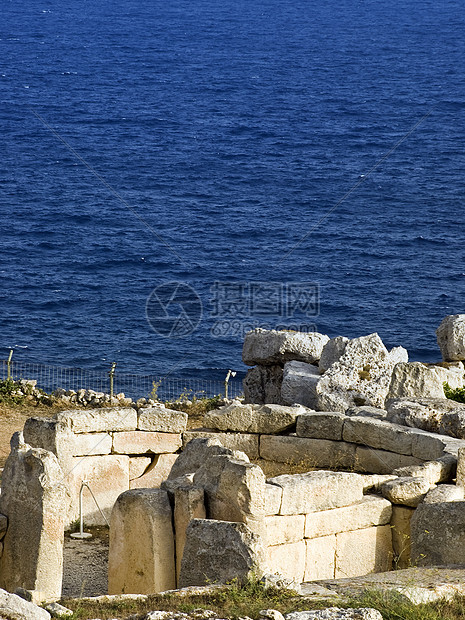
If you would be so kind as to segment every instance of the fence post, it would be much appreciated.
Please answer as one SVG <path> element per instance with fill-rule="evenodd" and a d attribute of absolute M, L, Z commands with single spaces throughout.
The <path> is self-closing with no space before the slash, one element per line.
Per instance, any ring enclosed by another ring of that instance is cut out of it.
<path fill-rule="evenodd" d="M 236 376 L 236 372 L 229 369 L 225 379 L 224 386 L 225 384 L 225 393 L 224 398 L 227 399 L 228 397 L 228 388 L 229 380 L 232 375 L 232 377 Z"/>
<path fill-rule="evenodd" d="M 11 378 L 11 362 L 13 353 L 13 349 L 10 349 L 9 357 L 7 363 L 7 380 L 10 380 Z"/>
<path fill-rule="evenodd" d="M 110 403 L 111 405 L 113 400 L 114 384 L 114 377 L 116 365 L 116 362 L 113 362 L 112 365 L 111 369 L 109 373 L 110 383 Z"/>

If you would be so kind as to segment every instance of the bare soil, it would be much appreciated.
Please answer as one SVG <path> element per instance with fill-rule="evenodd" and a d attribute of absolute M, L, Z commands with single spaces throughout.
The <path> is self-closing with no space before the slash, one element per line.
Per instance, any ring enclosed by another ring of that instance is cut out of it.
<path fill-rule="evenodd" d="M 108 567 L 109 534 L 108 527 L 85 527 L 84 531 L 92 533 L 92 539 L 75 539 L 71 537 L 69 532 L 65 533 L 63 575 L 62 598 L 77 598 L 107 594 L 108 590 L 108 582 L 107 577 Z"/>

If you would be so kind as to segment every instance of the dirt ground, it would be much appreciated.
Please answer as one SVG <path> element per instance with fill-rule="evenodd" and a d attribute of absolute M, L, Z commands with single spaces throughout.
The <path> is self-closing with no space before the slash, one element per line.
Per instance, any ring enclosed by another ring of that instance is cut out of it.
<path fill-rule="evenodd" d="M 93 533 L 92 539 L 72 539 L 69 533 L 65 533 L 62 598 L 79 598 L 83 596 L 96 596 L 107 594 L 108 582 L 107 578 L 108 566 L 109 532 L 107 528 L 103 527 L 85 528 L 85 531 Z"/>

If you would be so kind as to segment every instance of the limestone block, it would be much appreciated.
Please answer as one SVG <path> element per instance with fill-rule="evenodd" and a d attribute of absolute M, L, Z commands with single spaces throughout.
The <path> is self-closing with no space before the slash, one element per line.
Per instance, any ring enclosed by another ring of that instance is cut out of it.
<path fill-rule="evenodd" d="M 421 429 L 433 433 L 438 433 L 461 439 L 465 439 L 465 404 L 461 403 L 445 398 L 421 398 L 407 397 L 387 400 L 386 405 L 388 412 L 388 417 L 391 421 L 408 426 Z"/>
<path fill-rule="evenodd" d="M 429 366 L 420 362 L 398 363 L 393 370 L 391 381 L 387 398 L 391 399 L 405 397 L 425 397 L 444 398 L 443 384 L 446 379 L 446 370 L 439 367 Z"/>
<path fill-rule="evenodd" d="M 431 485 L 443 482 L 449 482 L 455 477 L 456 469 L 456 458 L 451 455 L 445 455 L 445 456 L 433 461 L 429 461 L 416 466 L 405 467 L 394 470 L 392 473 L 399 477 L 424 477 Z"/>
<path fill-rule="evenodd" d="M 465 360 L 465 315 L 459 314 L 446 316 L 441 323 L 436 331 L 438 344 L 444 361 Z"/>
<path fill-rule="evenodd" d="M 74 442 L 76 437 L 67 425 L 52 418 L 31 417 L 26 420 L 23 431 L 23 441 L 32 447 L 45 449 L 55 454 L 64 473 L 66 473 L 70 470 L 72 459 Z"/>
<path fill-rule="evenodd" d="M 421 503 L 425 496 L 432 486 L 425 478 L 411 477 L 405 477 L 387 481 L 382 485 L 381 490 L 384 497 L 394 504 L 406 505 L 415 508 Z"/>
<path fill-rule="evenodd" d="M 381 485 L 385 482 L 389 480 L 395 479 L 397 476 L 390 474 L 366 474 L 363 476 L 364 480 L 364 494 L 375 493 L 380 493 Z"/>
<path fill-rule="evenodd" d="M 302 539 L 301 541 L 292 543 L 267 547 L 267 560 L 268 566 L 272 567 L 273 572 L 278 573 L 289 579 L 294 580 L 300 584 L 304 579 L 306 560 L 306 547 L 305 543 Z"/>
<path fill-rule="evenodd" d="M 202 429 L 200 430 L 192 430 L 186 431 L 183 435 L 183 444 L 184 448 L 191 441 L 198 438 L 205 439 L 211 439 L 228 449 L 234 451 L 240 451 L 245 453 L 251 459 L 256 459 L 259 455 L 259 436 L 256 434 L 237 433 L 215 432 Z"/>
<path fill-rule="evenodd" d="M 217 454 L 227 454 L 237 456 L 239 455 L 232 450 L 223 446 L 215 434 L 206 433 L 208 437 L 195 437 L 191 438 L 187 437 L 185 432 L 183 450 L 176 460 L 170 472 L 169 479 L 176 479 L 186 474 L 195 473 L 205 462 L 211 456 Z M 247 456 L 244 453 L 241 458 L 248 460 Z"/>
<path fill-rule="evenodd" d="M 186 531 L 189 524 L 192 519 L 206 519 L 205 497 L 203 488 L 189 486 L 191 487 L 178 487 L 174 493 L 174 518 L 175 536 L 176 558 L 176 578 L 179 580 L 181 565 L 186 538 Z"/>
<path fill-rule="evenodd" d="M 465 553 L 465 501 L 460 501 L 439 503 L 421 504 L 415 511 L 411 521 L 412 561 L 414 565 L 427 566 L 462 564 Z"/>
<path fill-rule="evenodd" d="M 152 462 L 155 457 L 143 456 L 138 456 L 134 457 L 129 457 L 129 480 L 131 481 L 142 476 L 146 471 L 152 464 Z"/>
<path fill-rule="evenodd" d="M 10 618 L 14 620 L 50 620 L 51 617 L 49 612 L 31 602 L 25 600 L 19 596 L 0 589 L 0 618 Z"/>
<path fill-rule="evenodd" d="M 278 516 L 274 515 L 265 517 L 264 524 L 266 535 L 266 542 L 267 546 L 282 545 L 301 541 L 304 537 L 305 515 L 294 515 Z"/>
<path fill-rule="evenodd" d="M 306 540 L 306 564 L 304 577 L 304 581 L 311 581 L 323 579 L 330 579 L 334 578 L 335 566 L 336 544 L 336 535 L 326 536 L 318 538 Z"/>
<path fill-rule="evenodd" d="M 182 446 L 182 439 L 180 434 L 145 431 L 131 431 L 127 432 L 115 432 L 113 436 L 113 452 L 117 454 L 143 454 L 150 453 L 154 454 L 169 453 L 174 453 Z"/>
<path fill-rule="evenodd" d="M 70 509 L 67 520 L 67 525 L 79 517 L 79 494 L 82 481 L 87 481 L 95 496 L 99 506 L 108 520 L 110 519 L 111 511 L 118 496 L 129 488 L 129 457 L 118 455 L 106 455 L 102 456 L 78 457 L 73 458 L 73 467 L 66 479 L 71 498 Z M 89 491 L 84 488 L 83 497 L 83 510 L 85 522 L 90 525 L 106 525 Z"/>
<path fill-rule="evenodd" d="M 284 475 L 269 479 L 268 483 L 277 485 L 283 489 L 283 493 L 280 514 L 286 515 L 295 514 L 303 514 L 345 506 L 361 500 L 363 496 L 363 477 L 357 474 L 343 472 L 321 471 L 314 471 L 303 474 Z"/>
<path fill-rule="evenodd" d="M 252 532 L 245 524 L 211 520 L 193 519 L 189 524 L 186 533 L 186 541 L 182 560 L 179 587 L 217 583 L 227 583 L 236 578 L 239 582 L 244 582 L 252 575 L 260 576 L 264 572 L 265 564 L 265 554 L 260 537 Z"/>
<path fill-rule="evenodd" d="M 167 492 L 157 489 L 137 489 L 128 491 L 119 496 L 114 506 L 111 517 L 108 575 L 108 594 L 150 594 L 176 588 L 174 536 L 172 525 L 172 512 Z"/>
<path fill-rule="evenodd" d="M 143 431 L 161 432 L 170 433 L 182 433 L 186 430 L 188 415 L 184 412 L 168 409 L 162 406 L 156 406 L 139 409 L 137 429 Z"/>
<path fill-rule="evenodd" d="M 253 433 L 268 434 L 281 433 L 289 430 L 295 425 L 297 416 L 306 410 L 302 407 L 293 407 L 274 404 L 264 405 L 256 405 L 248 404 L 234 403 L 232 404 L 209 412 L 204 416 L 203 423 L 206 428 L 228 431 L 234 431 L 244 433 Z"/>
<path fill-rule="evenodd" d="M 364 417 L 368 417 L 380 419 L 387 419 L 388 414 L 386 410 L 379 407 L 363 406 L 355 406 L 349 408 L 345 413 L 349 416 Z"/>
<path fill-rule="evenodd" d="M 322 610 L 295 612 L 284 615 L 286 620 L 382 620 L 382 616 L 380 612 L 372 608 L 350 608 L 346 609 L 335 607 L 330 607 Z"/>
<path fill-rule="evenodd" d="M 347 417 L 344 422 L 343 433 L 343 437 L 344 441 L 361 444 L 375 448 L 406 455 L 412 455 L 412 433 L 405 427 L 391 423 L 386 421 L 368 417 Z"/>
<path fill-rule="evenodd" d="M 305 538 L 315 538 L 334 534 L 347 531 L 351 531 L 381 525 L 385 525 L 389 523 L 391 518 L 392 508 L 391 504 L 388 500 L 375 496 L 366 495 L 362 500 L 349 506 L 307 514 L 305 524 Z"/>
<path fill-rule="evenodd" d="M 104 408 L 94 409 L 72 410 L 60 412 L 56 416 L 57 421 L 68 426 L 75 433 L 82 433 L 124 431 L 133 431 L 137 429 L 137 413 L 135 409 L 131 408 L 117 408 Z"/>
<path fill-rule="evenodd" d="M 450 440 L 443 436 L 424 431 L 417 429 L 412 429 L 414 433 L 412 441 L 412 452 L 414 456 L 425 461 L 429 461 L 442 458 L 446 452 L 449 452 L 449 446 L 453 446 L 454 441 L 457 445 L 457 451 L 460 444 L 457 440 Z"/>
<path fill-rule="evenodd" d="M 281 388 L 283 376 L 283 368 L 279 365 L 266 366 L 258 365 L 248 370 L 247 374 L 243 381 L 244 397 L 244 402 L 261 404 L 270 403 L 284 404 L 281 397 Z"/>
<path fill-rule="evenodd" d="M 344 422 L 346 416 L 344 414 L 335 412 L 313 412 L 301 414 L 297 419 L 297 423 L 296 432 L 297 436 L 318 439 L 326 439 L 339 441 L 342 440 L 342 434 Z"/>
<path fill-rule="evenodd" d="M 460 447 L 458 450 L 457 467 L 456 478 L 456 482 L 457 486 L 465 487 L 465 447 Z"/>
<path fill-rule="evenodd" d="M 283 375 L 283 379 L 281 387 L 281 397 L 283 402 L 289 405 L 298 403 L 306 407 L 313 408 L 317 406 L 316 385 L 320 378 L 320 373 L 318 367 L 305 362 L 295 361 L 288 361 L 284 366 Z"/>
<path fill-rule="evenodd" d="M 460 501 L 464 500 L 464 488 L 462 487 L 450 484 L 442 484 L 435 488 L 433 488 L 429 491 L 427 493 L 423 501 L 423 502 L 428 504 L 433 503 L 439 503 L 455 501 Z"/>
<path fill-rule="evenodd" d="M 308 469 L 317 468 L 352 469 L 354 465 L 356 446 L 345 442 L 288 436 L 273 436 L 261 435 L 260 440 L 260 457 L 266 460 L 281 462 L 289 464 L 306 464 Z"/>
<path fill-rule="evenodd" d="M 83 433 L 74 435 L 72 445 L 73 456 L 89 456 L 110 454 L 112 449 L 112 438 L 109 433 Z"/>
<path fill-rule="evenodd" d="M 349 340 L 348 338 L 341 336 L 333 337 L 324 345 L 319 362 L 319 368 L 320 374 L 325 373 L 330 367 L 334 363 L 338 361 L 344 353 L 346 347 Z"/>
<path fill-rule="evenodd" d="M 130 480 L 129 487 L 130 489 L 141 488 L 158 488 L 164 481 L 168 479 L 170 473 L 173 465 L 176 460 L 178 455 L 174 454 L 161 454 L 154 457 L 151 464 L 144 474 L 137 478 Z"/>
<path fill-rule="evenodd" d="M 370 573 L 391 571 L 393 557 L 391 529 L 389 525 L 386 525 L 336 534 L 336 556 L 335 579 L 363 575 Z"/>
<path fill-rule="evenodd" d="M 380 474 L 390 474 L 394 470 L 403 467 L 420 464 L 422 461 L 418 458 L 411 456 L 398 454 L 384 450 L 378 450 L 370 447 L 360 446 L 356 446 L 354 468 L 356 471 Z"/>
<path fill-rule="evenodd" d="M 328 336 L 316 332 L 310 333 L 305 333 L 286 331 L 266 330 L 258 328 L 249 332 L 245 335 L 242 354 L 242 358 L 245 364 L 251 366 L 258 364 L 266 365 L 283 364 L 288 361 L 295 360 L 311 363 L 319 361 L 324 346 L 329 340 Z"/>
<path fill-rule="evenodd" d="M 63 474 L 56 457 L 52 452 L 22 444 L 10 452 L 2 476 L 2 491 L 0 497 L 0 512 L 8 518 L 8 528 L 3 541 L 3 553 L 0 559 L 0 587 L 12 592 L 19 587 L 34 591 L 37 599 L 48 601 L 60 599 L 61 594 L 63 559 L 64 525 L 67 506 L 66 488 L 63 482 Z"/>
<path fill-rule="evenodd" d="M 265 486 L 265 515 L 275 515 L 279 514 L 282 498 L 282 488 L 274 485 L 266 483 Z"/>
<path fill-rule="evenodd" d="M 411 550 L 411 539 L 410 522 L 415 510 L 415 509 L 404 506 L 392 505 L 391 529 L 394 559 L 394 567 L 398 569 L 410 568 Z"/>

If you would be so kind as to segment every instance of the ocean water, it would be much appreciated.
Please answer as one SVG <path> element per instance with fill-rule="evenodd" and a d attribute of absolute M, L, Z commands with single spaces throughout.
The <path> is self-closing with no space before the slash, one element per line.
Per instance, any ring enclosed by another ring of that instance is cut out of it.
<path fill-rule="evenodd" d="M 15 348 L 14 359 L 104 370 L 113 360 L 126 372 L 222 377 L 226 368 L 242 370 L 240 343 L 249 327 L 279 325 L 353 337 L 377 331 L 388 346 L 405 345 L 412 359 L 428 361 L 440 359 L 434 332 L 444 315 L 465 312 L 464 200 L 465 196 L 465 14 L 461 0 L 342 0 L 338 1 L 214 0 L 135 1 L 3 0 L 0 27 L 0 109 L 2 138 L 0 142 L 0 205 L 2 220 L 0 279 L 0 358 Z"/>

